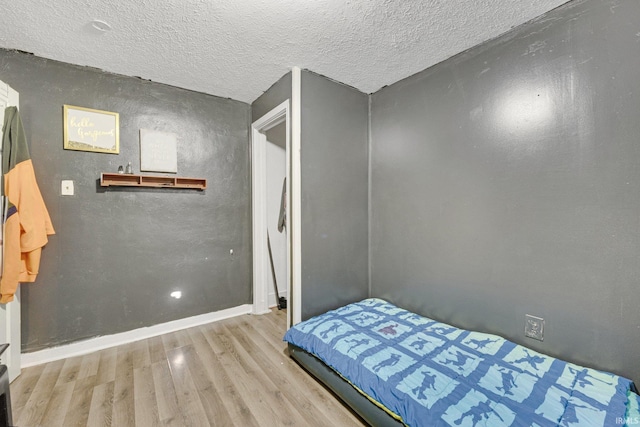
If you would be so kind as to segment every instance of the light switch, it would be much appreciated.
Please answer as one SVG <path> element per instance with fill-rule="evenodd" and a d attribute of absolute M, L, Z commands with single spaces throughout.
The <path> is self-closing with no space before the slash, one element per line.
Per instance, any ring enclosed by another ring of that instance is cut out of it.
<path fill-rule="evenodd" d="M 62 180 L 61 183 L 61 195 L 74 195 L 74 181 L 72 180 Z"/>

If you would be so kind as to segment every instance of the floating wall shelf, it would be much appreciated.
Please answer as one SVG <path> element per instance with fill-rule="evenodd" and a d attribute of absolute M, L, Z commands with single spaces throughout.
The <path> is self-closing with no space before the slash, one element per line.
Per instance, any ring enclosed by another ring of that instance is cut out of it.
<path fill-rule="evenodd" d="M 104 187 L 115 186 L 165 188 L 170 188 L 191 189 L 204 190 L 206 187 L 206 179 L 198 178 L 173 177 L 161 176 L 135 175 L 131 174 L 103 173 L 101 175 L 100 185 Z"/>

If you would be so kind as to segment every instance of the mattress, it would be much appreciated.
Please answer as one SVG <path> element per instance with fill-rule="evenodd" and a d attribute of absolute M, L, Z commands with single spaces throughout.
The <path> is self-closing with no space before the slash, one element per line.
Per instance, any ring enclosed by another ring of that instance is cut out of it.
<path fill-rule="evenodd" d="M 630 380 L 614 374 L 580 366 L 545 355 L 514 343 L 498 336 L 460 329 L 416 314 L 379 299 L 367 299 L 312 318 L 293 327 L 286 333 L 284 340 L 308 353 L 328 367 L 360 394 L 394 418 L 407 426 L 471 426 L 476 425 L 499 426 L 604 426 L 640 425 L 639 396 L 633 392 L 634 386 Z"/>

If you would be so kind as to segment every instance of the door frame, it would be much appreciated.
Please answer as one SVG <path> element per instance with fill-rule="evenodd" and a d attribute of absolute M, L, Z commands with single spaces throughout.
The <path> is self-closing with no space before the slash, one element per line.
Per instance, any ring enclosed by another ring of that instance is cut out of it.
<path fill-rule="evenodd" d="M 6 365 L 8 369 L 10 383 L 21 373 L 21 306 L 20 285 L 18 285 L 12 302 L 5 304 L 0 304 L 0 330 L 0 343 L 9 342 L 10 346 L 0 358 L 0 364 Z M 0 80 L 0 107 L 2 110 L 0 113 L 0 122 L 3 123 L 5 106 L 15 106 L 19 108 L 19 93 Z M 4 220 L 6 204 L 2 203 L 0 222 L 2 229 L 0 238 L 4 237 Z M 0 273 L 1 275 L 3 258 L 4 244 L 0 250 Z M 2 136 L 2 125 L 0 124 L 0 139 Z"/>
<path fill-rule="evenodd" d="M 268 276 L 270 272 L 267 256 L 266 191 L 266 147 L 267 141 L 264 132 L 283 122 L 286 122 L 286 190 L 287 194 L 286 207 L 288 304 L 287 313 L 287 329 L 301 321 L 301 187 L 301 160 L 300 156 L 301 134 L 301 68 L 292 67 L 292 96 L 251 124 L 252 216 L 253 262 L 253 314 L 264 314 L 270 312 L 268 305 Z"/>
<path fill-rule="evenodd" d="M 287 189 L 287 194 L 290 194 L 290 170 L 288 156 L 290 149 L 290 123 L 289 100 L 286 100 L 252 124 L 252 143 L 251 147 L 252 169 L 252 211 L 253 263 L 253 314 L 264 314 L 270 312 L 268 304 L 269 270 L 267 246 L 267 203 L 266 199 L 267 189 L 267 139 L 264 132 L 284 122 L 286 123 L 286 153 L 287 163 L 286 167 Z M 287 276 L 290 276 L 290 240 L 287 238 Z M 287 222 L 290 217 L 290 203 L 287 203 Z M 289 228 L 287 223 L 287 234 L 289 234 Z M 290 283 L 290 277 L 287 278 L 287 283 Z"/>

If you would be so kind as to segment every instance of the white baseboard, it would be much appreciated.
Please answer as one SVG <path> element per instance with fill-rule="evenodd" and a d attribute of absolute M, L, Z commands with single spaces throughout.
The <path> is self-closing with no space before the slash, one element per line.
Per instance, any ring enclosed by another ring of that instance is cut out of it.
<path fill-rule="evenodd" d="M 252 309 L 251 303 L 240 306 L 177 320 L 116 334 L 97 337 L 82 341 L 28 353 L 21 353 L 21 367 L 24 368 L 49 362 L 82 355 L 112 347 L 137 341 L 168 333 L 225 319 L 251 313 Z"/>

